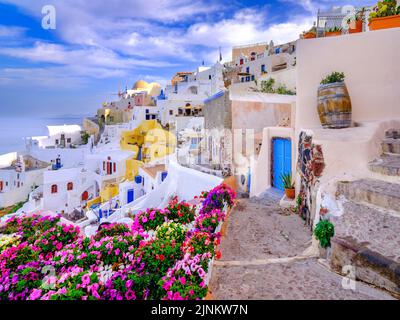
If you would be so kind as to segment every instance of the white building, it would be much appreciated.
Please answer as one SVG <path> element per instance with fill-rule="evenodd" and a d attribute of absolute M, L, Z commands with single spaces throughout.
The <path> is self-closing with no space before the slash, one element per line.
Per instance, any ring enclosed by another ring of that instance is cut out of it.
<path fill-rule="evenodd" d="M 72 168 L 66 169 L 48 171 L 44 173 L 43 194 L 43 208 L 61 213 L 70 213 L 77 208 L 85 205 L 87 201 L 96 197 L 99 191 L 92 174 L 88 172 L 83 168 Z"/>
<path fill-rule="evenodd" d="M 63 125 L 61 126 L 47 126 L 48 132 L 48 136 L 39 136 L 31 138 L 32 142 L 32 147 L 45 148 L 70 148 L 74 146 L 80 145 L 82 141 L 81 138 L 81 134 L 82 128 L 78 125 Z"/>
<path fill-rule="evenodd" d="M 217 63 L 211 67 L 200 67 L 194 72 L 187 75 L 180 81 L 166 86 L 165 93 L 165 98 L 157 100 L 157 106 L 159 107 L 160 121 L 162 125 L 175 121 L 177 116 L 186 116 L 190 117 L 197 116 L 201 116 L 201 110 L 204 104 L 203 101 L 209 97 L 220 91 L 224 88 L 223 73 L 223 66 L 219 63 Z"/>
<path fill-rule="evenodd" d="M 143 167 L 139 168 L 139 176 L 142 177 L 142 184 L 144 192 L 144 194 L 147 194 L 154 190 L 158 186 L 164 181 L 168 174 L 166 167 L 164 164 L 159 164 L 155 165 L 150 165 Z"/>
<path fill-rule="evenodd" d="M 32 191 L 34 187 L 41 185 L 43 181 L 43 173 L 49 168 L 49 164 L 38 160 L 28 156 L 21 156 L 17 157 L 17 153 L 13 153 L 8 159 L 9 161 L 8 165 L 2 161 L 3 165 L 0 169 L 0 208 L 8 207 L 20 202 L 27 200 L 30 192 Z"/>

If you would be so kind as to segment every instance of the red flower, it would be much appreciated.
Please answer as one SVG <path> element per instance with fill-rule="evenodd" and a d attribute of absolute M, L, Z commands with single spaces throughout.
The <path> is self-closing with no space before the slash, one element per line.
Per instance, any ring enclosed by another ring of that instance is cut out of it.
<path fill-rule="evenodd" d="M 165 260 L 165 257 L 162 253 L 160 256 L 159 254 L 159 258 L 161 261 Z"/>
<path fill-rule="evenodd" d="M 215 255 L 217 260 L 221 259 L 222 255 L 220 251 L 218 251 L 220 250 L 216 251 L 216 255 Z"/>

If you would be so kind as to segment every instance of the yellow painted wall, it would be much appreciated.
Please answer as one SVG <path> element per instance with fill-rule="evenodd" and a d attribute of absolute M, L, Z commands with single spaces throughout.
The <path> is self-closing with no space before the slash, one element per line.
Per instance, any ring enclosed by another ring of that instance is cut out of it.
<path fill-rule="evenodd" d="M 137 176 L 139 172 L 139 168 L 144 166 L 144 163 L 141 161 L 133 159 L 130 159 L 126 161 L 126 173 L 125 178 L 130 181 L 133 181 L 135 176 Z"/>
<path fill-rule="evenodd" d="M 105 188 L 100 191 L 101 202 L 103 203 L 118 195 L 119 193 L 119 188 L 118 184 L 112 184 L 104 187 Z"/>
<path fill-rule="evenodd" d="M 146 120 L 139 125 L 138 127 L 131 131 L 126 131 L 122 133 L 120 145 L 122 150 L 128 150 L 135 151 L 137 155 L 139 150 L 139 146 L 143 146 L 143 162 L 150 162 L 166 156 L 175 152 L 176 144 L 176 139 L 175 135 L 163 129 L 159 123 L 155 120 Z"/>
<path fill-rule="evenodd" d="M 100 204 L 101 202 L 101 198 L 100 196 L 98 197 L 88 201 L 86 207 L 89 208 L 93 205 L 96 204 Z"/>

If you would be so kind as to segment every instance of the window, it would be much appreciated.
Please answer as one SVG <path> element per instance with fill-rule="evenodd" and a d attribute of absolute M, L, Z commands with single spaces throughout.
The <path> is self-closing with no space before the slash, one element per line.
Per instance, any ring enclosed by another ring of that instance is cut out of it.
<path fill-rule="evenodd" d="M 243 65 L 244 61 L 243 59 L 240 59 L 240 65 Z"/>
<path fill-rule="evenodd" d="M 67 138 L 67 143 L 71 143 L 71 138 Z"/>
<path fill-rule="evenodd" d="M 114 161 L 113 166 L 113 171 L 116 172 L 116 164 Z"/>
<path fill-rule="evenodd" d="M 209 74 L 209 80 L 213 79 L 212 78 L 211 74 L 210 76 Z"/>
<path fill-rule="evenodd" d="M 169 115 L 173 115 L 173 110 L 169 110 Z"/>
<path fill-rule="evenodd" d="M 3 181 L 0 181 L 0 192 L 3 191 Z"/>
<path fill-rule="evenodd" d="M 266 71 L 266 67 L 264 63 L 262 66 L 261 64 L 261 72 L 265 73 L 264 72 Z"/>
<path fill-rule="evenodd" d="M 57 145 L 59 144 L 59 140 L 57 138 L 55 141 L 56 146 Z"/>
<path fill-rule="evenodd" d="M 89 195 L 87 191 L 86 191 L 82 193 L 81 200 L 83 201 L 87 201 L 89 197 Z"/>
<path fill-rule="evenodd" d="M 246 82 L 250 82 L 250 76 L 247 76 L 246 78 Z"/>
<path fill-rule="evenodd" d="M 255 76 L 253 74 L 251 77 L 251 81 L 255 81 Z"/>
<path fill-rule="evenodd" d="M 52 185 L 51 188 L 51 192 L 52 194 L 56 194 L 58 191 L 58 186 L 56 185 Z"/>
<path fill-rule="evenodd" d="M 246 73 L 250 73 L 250 67 L 246 67 Z"/>
<path fill-rule="evenodd" d="M 152 117 L 151 117 L 153 120 L 156 119 L 156 115 L 152 115 Z"/>
<path fill-rule="evenodd" d="M 146 117 L 146 120 L 150 120 L 150 115 L 146 115 L 145 119 Z"/>
<path fill-rule="evenodd" d="M 74 183 L 70 182 L 67 184 L 67 191 L 72 191 L 73 189 L 73 184 Z"/>
<path fill-rule="evenodd" d="M 146 114 L 150 113 L 149 112 L 149 109 L 146 109 Z"/>

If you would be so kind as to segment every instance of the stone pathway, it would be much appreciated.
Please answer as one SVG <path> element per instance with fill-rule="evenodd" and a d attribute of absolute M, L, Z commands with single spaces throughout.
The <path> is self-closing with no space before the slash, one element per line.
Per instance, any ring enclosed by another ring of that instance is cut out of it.
<path fill-rule="evenodd" d="M 302 219 L 296 215 L 289 215 L 279 207 L 279 195 L 272 193 L 267 193 L 261 198 L 241 199 L 229 218 L 226 236 L 222 238 L 220 249 L 222 253 L 222 258 L 214 264 L 210 286 L 214 299 L 220 300 L 245 299 L 297 299 L 301 300 L 352 299 L 393 299 L 390 295 L 362 283 L 357 282 L 355 291 L 347 290 L 342 287 L 342 277 L 328 270 L 309 249 L 311 245 L 311 232 Z"/>

